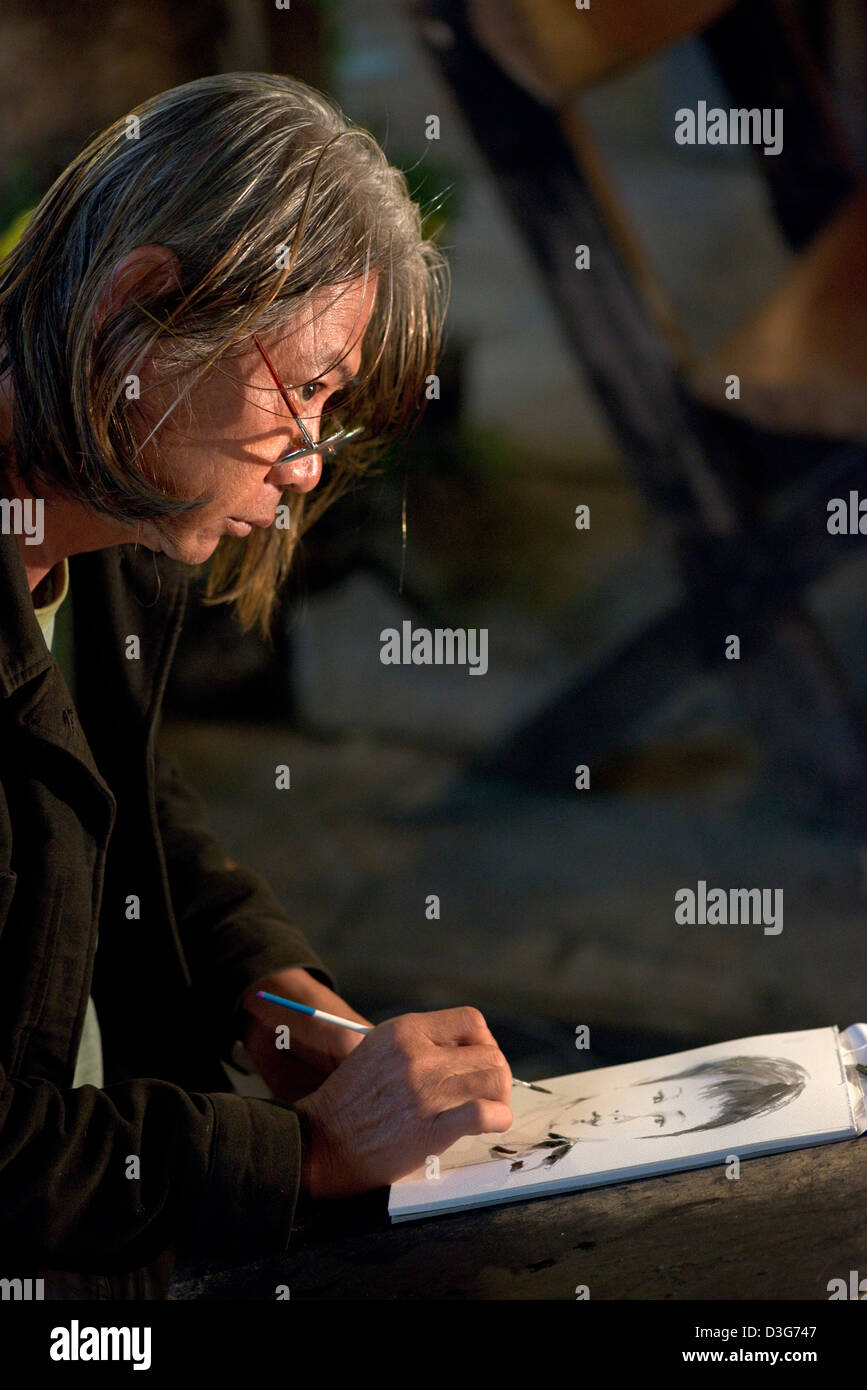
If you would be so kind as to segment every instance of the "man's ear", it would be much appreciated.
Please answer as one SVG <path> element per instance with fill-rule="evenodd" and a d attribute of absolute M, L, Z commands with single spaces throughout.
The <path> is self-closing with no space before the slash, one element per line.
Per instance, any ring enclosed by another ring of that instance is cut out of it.
<path fill-rule="evenodd" d="M 99 332 L 107 318 L 113 315 L 131 299 L 153 299 L 173 289 L 181 288 L 180 267 L 176 253 L 164 245 L 149 244 L 134 249 L 126 254 L 115 264 L 107 285 L 97 304 L 94 314 L 94 331 Z"/>

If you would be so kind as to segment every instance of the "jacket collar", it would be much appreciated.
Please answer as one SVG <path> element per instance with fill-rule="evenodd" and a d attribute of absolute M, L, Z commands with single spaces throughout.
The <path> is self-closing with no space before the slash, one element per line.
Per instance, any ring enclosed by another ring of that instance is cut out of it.
<path fill-rule="evenodd" d="M 191 568 L 141 547 L 129 544 L 75 555 L 70 559 L 71 593 L 75 614 L 76 661 L 82 669 L 100 672 L 98 681 L 79 682 L 77 702 L 96 749 L 107 714 L 141 731 L 149 729 L 161 701 L 181 625 Z M 130 639 L 139 639 L 133 648 Z"/>
<path fill-rule="evenodd" d="M 130 544 L 79 554 L 70 558 L 71 591 L 76 612 L 75 633 L 77 658 L 100 672 L 100 694 L 133 704 L 125 713 L 146 717 L 161 697 L 181 623 L 191 568 Z M 8 697 L 54 664 L 37 620 L 23 562 L 15 535 L 0 533 L 0 695 Z M 129 636 L 139 637 L 140 657 L 128 660 L 125 644 Z"/>
<path fill-rule="evenodd" d="M 2 621 L 0 625 L 0 691 L 5 697 L 14 694 L 23 684 L 39 675 L 53 663 L 37 620 L 24 566 L 16 538 L 13 534 L 0 534 L 0 594 L 2 598 Z"/>

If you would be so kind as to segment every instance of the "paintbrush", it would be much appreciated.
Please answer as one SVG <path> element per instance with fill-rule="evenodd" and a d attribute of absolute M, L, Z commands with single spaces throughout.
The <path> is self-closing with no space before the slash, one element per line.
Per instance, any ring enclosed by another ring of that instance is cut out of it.
<path fill-rule="evenodd" d="M 275 1003 L 304 1014 L 365 1034 L 371 1031 L 370 1027 L 351 1020 L 340 1017 L 323 1010 L 278 996 L 269 992 L 257 991 L 255 996 L 269 1002 Z M 538 1085 L 513 1078 L 513 1084 L 545 1094 L 552 1094 L 549 1090 Z"/>

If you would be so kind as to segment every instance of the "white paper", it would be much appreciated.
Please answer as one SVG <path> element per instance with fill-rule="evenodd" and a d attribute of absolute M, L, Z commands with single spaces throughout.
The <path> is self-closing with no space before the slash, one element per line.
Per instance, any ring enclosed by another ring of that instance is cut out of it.
<path fill-rule="evenodd" d="M 751 1037 L 638 1062 L 540 1080 L 551 1096 L 515 1087 L 511 1102 L 515 1122 L 507 1133 L 465 1137 L 439 1157 L 439 1177 L 432 1163 L 392 1185 L 388 1210 L 394 1221 L 454 1208 L 484 1205 L 720 1162 L 732 1155 L 744 1158 L 760 1153 L 843 1139 L 861 1131 L 853 1111 L 853 1095 L 835 1026 L 807 1031 Z"/>

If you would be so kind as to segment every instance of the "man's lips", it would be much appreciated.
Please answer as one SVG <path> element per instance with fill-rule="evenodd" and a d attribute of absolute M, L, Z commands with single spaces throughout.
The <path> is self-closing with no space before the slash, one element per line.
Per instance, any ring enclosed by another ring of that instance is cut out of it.
<path fill-rule="evenodd" d="M 249 519 L 233 517 L 227 517 L 227 521 L 231 534 L 242 536 L 250 534 L 251 529 L 255 526 L 262 529 L 266 529 L 272 525 L 274 521 L 274 517 L 263 519 Z"/>

